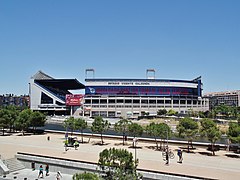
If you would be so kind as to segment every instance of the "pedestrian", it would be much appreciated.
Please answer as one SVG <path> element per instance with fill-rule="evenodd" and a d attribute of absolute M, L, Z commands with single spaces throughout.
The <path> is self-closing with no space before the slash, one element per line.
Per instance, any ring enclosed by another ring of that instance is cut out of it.
<path fill-rule="evenodd" d="M 79 145 L 78 141 L 76 139 L 74 143 L 75 150 L 77 150 L 77 148 Z"/>
<path fill-rule="evenodd" d="M 164 164 L 169 165 L 169 155 L 168 146 L 166 149 L 166 163 Z"/>
<path fill-rule="evenodd" d="M 43 166 L 41 165 L 40 164 L 38 179 L 41 175 L 41 178 L 43 178 Z"/>
<path fill-rule="evenodd" d="M 47 140 L 50 141 L 50 136 L 47 136 Z"/>
<path fill-rule="evenodd" d="M 68 150 L 67 146 L 68 148 L 68 140 L 65 140 L 64 144 L 65 150 L 66 152 Z"/>
<path fill-rule="evenodd" d="M 61 173 L 62 172 L 58 171 L 56 176 L 56 180 L 60 180 L 62 177 Z"/>
<path fill-rule="evenodd" d="M 177 154 L 179 158 L 179 159 L 178 163 L 182 163 L 183 160 L 182 155 L 182 150 L 179 148 L 177 152 Z"/>
<path fill-rule="evenodd" d="M 49 174 L 49 165 L 47 163 L 45 168 L 46 174 L 47 177 Z"/>

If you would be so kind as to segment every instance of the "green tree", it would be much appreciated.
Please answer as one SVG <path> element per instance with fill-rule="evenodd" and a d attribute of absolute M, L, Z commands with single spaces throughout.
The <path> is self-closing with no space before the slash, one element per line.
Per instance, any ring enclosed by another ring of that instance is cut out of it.
<path fill-rule="evenodd" d="M 153 122 L 146 126 L 146 130 L 145 128 L 147 134 L 154 137 L 156 145 L 157 150 L 159 148 L 158 146 L 157 137 L 161 138 L 160 147 L 161 150 L 162 148 L 162 139 L 166 139 L 167 135 L 167 132 L 169 137 L 171 134 L 171 130 L 169 126 L 167 124 L 163 123 L 161 123 L 157 124 Z"/>
<path fill-rule="evenodd" d="M 114 127 L 115 131 L 122 133 L 123 139 L 123 146 L 125 143 L 125 138 L 126 134 L 128 131 L 129 124 L 131 124 L 131 121 L 130 121 L 126 119 L 121 119 L 121 120 L 116 123 L 115 123 Z"/>
<path fill-rule="evenodd" d="M 0 112 L 0 128 L 2 128 L 2 135 L 4 136 L 5 129 L 8 127 L 8 121 L 9 117 L 8 119 L 9 113 L 6 109 L 1 109 Z"/>
<path fill-rule="evenodd" d="M 129 132 L 132 136 L 136 137 L 137 136 L 141 136 L 143 132 L 143 127 L 140 125 L 136 123 L 131 123 L 130 125 L 129 123 L 128 130 L 129 128 Z"/>
<path fill-rule="evenodd" d="M 15 122 L 15 126 L 21 130 L 22 131 L 22 135 L 24 135 L 24 131 L 30 126 L 31 121 L 31 117 L 32 111 L 29 109 L 23 109 L 25 110 L 21 111 L 16 121 Z"/>
<path fill-rule="evenodd" d="M 229 125 L 228 134 L 227 132 L 229 139 L 230 139 L 232 143 L 240 143 L 240 124 L 236 123 L 230 123 Z"/>
<path fill-rule="evenodd" d="M 178 113 L 172 109 L 170 109 L 167 113 L 168 117 L 169 116 L 177 115 Z"/>
<path fill-rule="evenodd" d="M 70 117 L 65 120 L 64 121 L 63 127 L 64 126 L 66 130 L 67 132 L 69 128 L 71 132 L 71 137 L 73 134 L 74 129 L 75 131 L 75 118 L 74 117 Z"/>
<path fill-rule="evenodd" d="M 30 121 L 30 125 L 33 127 L 34 133 L 35 135 L 36 129 L 37 127 L 41 127 L 45 125 L 46 120 L 46 116 L 42 113 L 38 111 L 35 111 L 31 113 Z"/>
<path fill-rule="evenodd" d="M 198 131 L 198 127 L 199 129 L 197 122 L 196 122 L 192 119 L 188 117 L 186 117 L 180 120 L 178 126 L 177 124 L 177 129 L 179 137 L 187 137 L 188 141 L 188 152 L 190 152 L 190 144 L 193 149 L 192 141 Z"/>
<path fill-rule="evenodd" d="M 220 138 L 221 134 L 221 133 L 219 129 L 216 124 L 212 120 L 208 119 L 204 119 L 200 121 L 201 125 L 200 132 L 203 137 L 207 137 L 208 139 L 211 143 L 211 149 L 214 156 L 215 154 L 215 150 L 214 146 L 217 140 Z"/>
<path fill-rule="evenodd" d="M 106 174 L 104 178 L 105 179 L 110 180 L 114 179 L 125 180 L 131 179 L 132 180 L 136 180 L 138 176 L 136 172 L 137 164 L 137 160 L 136 162 L 134 161 L 132 153 L 127 151 L 126 149 L 121 149 L 109 148 L 111 149 L 106 149 L 102 151 L 99 155 L 99 159 L 98 164 L 103 172 Z"/>
<path fill-rule="evenodd" d="M 99 176 L 93 173 L 85 172 L 83 173 L 75 173 L 72 178 L 74 180 L 100 180 L 100 178 L 98 177 Z"/>
<path fill-rule="evenodd" d="M 14 129 L 14 123 L 16 120 L 19 114 L 19 111 L 16 106 L 13 106 L 11 105 L 4 108 L 8 111 L 7 122 L 8 120 L 7 124 L 10 130 L 11 133 L 12 129 Z"/>
<path fill-rule="evenodd" d="M 106 131 L 107 131 L 111 124 L 106 120 L 103 120 L 103 118 L 99 116 L 98 116 L 94 118 L 94 122 L 92 124 L 91 130 L 96 133 L 100 133 L 101 135 L 101 142 L 103 145 L 104 141 L 103 143 L 103 138 L 102 134 Z"/>
<path fill-rule="evenodd" d="M 87 128 L 87 121 L 85 119 L 81 118 L 77 118 L 75 121 L 75 127 L 78 131 L 79 129 L 81 133 L 81 137 L 82 141 L 81 139 L 82 143 L 83 143 L 83 130 Z"/>
<path fill-rule="evenodd" d="M 157 115 L 166 115 L 167 114 L 167 110 L 165 109 L 160 109 L 157 111 Z"/>

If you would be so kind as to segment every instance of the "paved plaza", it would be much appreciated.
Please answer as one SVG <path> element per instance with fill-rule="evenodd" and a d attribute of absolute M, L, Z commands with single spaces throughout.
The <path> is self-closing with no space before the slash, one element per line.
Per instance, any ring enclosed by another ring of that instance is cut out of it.
<path fill-rule="evenodd" d="M 240 158 L 231 158 L 224 155 L 229 152 L 221 150 L 216 152 L 216 156 L 208 156 L 209 151 L 201 147 L 196 147 L 193 153 L 183 153 L 183 164 L 176 163 L 178 159 L 176 153 L 178 146 L 174 145 L 169 145 L 175 154 L 175 158 L 170 160 L 170 164 L 167 166 L 163 160 L 161 151 L 156 151 L 151 147 L 155 147 L 155 143 L 145 143 L 139 142 L 138 147 L 136 151 L 136 155 L 139 160 L 139 164 L 138 168 L 164 172 L 169 173 L 173 173 L 185 175 L 189 175 L 208 178 L 230 180 L 240 180 Z M 80 144 L 80 146 L 76 151 L 73 147 L 66 151 L 63 145 L 64 138 L 64 134 L 52 134 L 18 136 L 14 135 L 10 136 L 0 136 L 0 153 L 4 159 L 13 158 L 17 152 L 23 152 L 70 159 L 74 159 L 97 163 L 99 154 L 103 149 L 112 147 L 128 149 L 135 157 L 135 149 L 131 148 L 132 142 L 128 141 L 128 145 L 123 146 L 121 140 L 108 139 L 104 139 L 106 145 L 98 145 L 100 138 L 91 138 L 89 143 Z M 37 171 L 27 173 L 30 175 L 37 178 Z M 52 172 L 50 167 L 50 175 L 48 179 L 54 178 L 55 172 Z M 71 179 L 71 175 L 65 175 L 66 179 Z M 85 142 L 89 140 L 89 138 L 84 138 Z M 50 141 L 47 140 L 47 136 L 50 136 Z"/>

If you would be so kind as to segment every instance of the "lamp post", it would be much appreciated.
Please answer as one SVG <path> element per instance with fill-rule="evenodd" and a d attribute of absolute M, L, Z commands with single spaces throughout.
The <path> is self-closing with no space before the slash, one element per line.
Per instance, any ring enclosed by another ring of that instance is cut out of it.
<path fill-rule="evenodd" d="M 137 147 L 136 149 L 137 140 L 135 136 L 133 139 L 133 145 L 135 149 L 135 175 L 137 178 L 137 171 L 136 173 L 137 167 L 137 149 L 136 151 Z"/>

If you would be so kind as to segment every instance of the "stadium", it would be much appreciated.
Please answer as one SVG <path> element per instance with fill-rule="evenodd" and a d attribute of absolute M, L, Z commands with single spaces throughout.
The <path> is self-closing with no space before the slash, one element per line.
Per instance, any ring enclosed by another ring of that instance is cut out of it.
<path fill-rule="evenodd" d="M 38 71 L 35 75 L 31 77 L 29 85 L 30 107 L 30 109 L 45 112 L 49 115 L 68 115 L 73 113 L 73 111 L 77 111 L 73 108 L 76 106 L 68 106 L 72 104 L 71 103 L 67 104 L 66 99 L 66 97 L 68 97 L 73 94 L 69 91 L 72 90 L 84 89 L 85 86 L 77 80 L 75 79 L 56 79 L 46 74 L 41 71 Z M 78 95 L 78 102 L 76 102 L 72 105 L 76 105 L 80 106 L 81 100 Z"/>
<path fill-rule="evenodd" d="M 138 118 L 139 116 L 150 115 L 157 115 L 158 109 L 174 110 L 181 114 L 185 114 L 191 111 L 205 111 L 209 109 L 208 99 L 202 97 L 202 87 L 201 76 L 192 80 L 155 79 L 155 72 L 153 69 L 147 70 L 146 79 L 99 79 L 94 77 L 94 69 L 86 69 L 86 75 L 89 71 L 93 73 L 93 77 L 91 78 L 86 77 L 85 81 L 85 85 L 74 79 L 55 79 L 47 75 L 40 71 L 30 79 L 30 101 L 31 109 L 36 110 L 46 111 L 51 114 L 78 115 L 93 117 L 98 116 L 113 118 L 117 117 L 132 118 Z M 72 95 L 68 90 L 85 89 L 85 95 Z M 154 73 L 154 76 L 149 76 L 149 73 Z"/>

